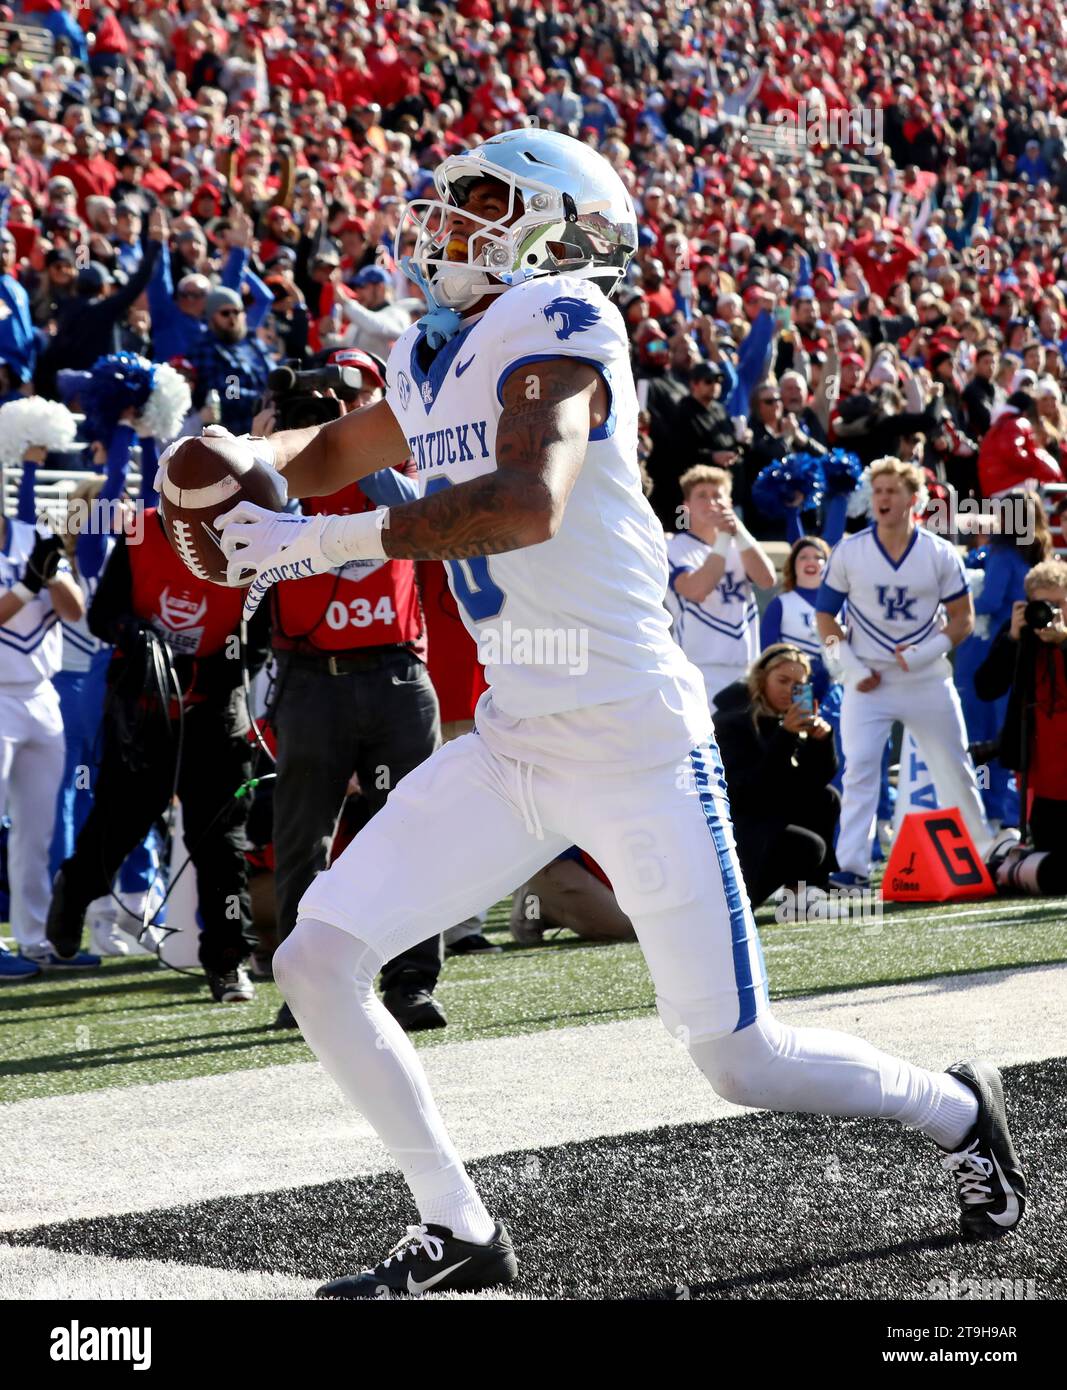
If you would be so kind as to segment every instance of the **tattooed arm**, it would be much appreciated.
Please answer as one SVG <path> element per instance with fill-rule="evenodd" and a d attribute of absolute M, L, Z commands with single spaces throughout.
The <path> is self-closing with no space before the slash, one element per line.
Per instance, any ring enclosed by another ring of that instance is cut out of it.
<path fill-rule="evenodd" d="M 345 415 L 325 425 L 281 432 L 270 436 L 276 467 L 284 474 L 290 497 L 328 496 L 374 472 L 403 464 L 411 454 L 408 442 L 389 405 L 384 400 Z"/>
<path fill-rule="evenodd" d="M 381 533 L 385 551 L 392 558 L 456 559 L 495 554 L 544 542 L 557 532 L 570 493 L 585 456 L 589 435 L 608 415 L 607 390 L 599 373 L 584 363 L 560 358 L 524 365 L 508 376 L 503 388 L 504 410 L 498 423 L 496 471 L 389 510 L 388 526 Z"/>
<path fill-rule="evenodd" d="M 325 572 L 356 559 L 397 558 L 458 559 L 496 554 L 542 543 L 555 535 L 586 451 L 590 431 L 603 424 L 609 413 L 608 389 L 595 368 L 573 360 L 554 358 L 515 369 L 505 381 L 496 445 L 497 468 L 489 474 L 395 507 L 345 516 L 296 517 L 277 514 L 244 502 L 219 519 L 229 584 L 247 586 L 243 613 L 249 618 L 272 583 Z M 346 483 L 389 464 L 389 431 L 385 428 L 382 455 L 369 462 L 369 451 L 343 475 L 301 470 L 294 495 L 314 495 L 335 491 Z M 324 427 L 316 435 L 339 434 L 343 424 L 379 410 L 378 405 Z M 292 466 L 315 447 L 314 439 L 287 458 L 286 478 L 292 477 Z"/>

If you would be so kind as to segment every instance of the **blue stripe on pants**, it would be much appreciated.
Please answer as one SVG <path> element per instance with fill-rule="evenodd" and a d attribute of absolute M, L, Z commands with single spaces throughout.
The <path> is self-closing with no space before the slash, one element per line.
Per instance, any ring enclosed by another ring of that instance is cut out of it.
<path fill-rule="evenodd" d="M 722 879 L 729 914 L 734 971 L 739 1003 L 739 1019 L 734 1031 L 741 1031 L 755 1020 L 760 999 L 767 997 L 766 974 L 761 945 L 740 873 L 738 862 L 727 832 L 728 824 L 721 811 L 722 802 L 728 803 L 725 778 L 718 750 L 713 742 L 694 749 L 689 756 L 704 817 L 711 835 Z M 754 941 L 760 966 L 761 981 L 753 980 L 750 943 Z"/>

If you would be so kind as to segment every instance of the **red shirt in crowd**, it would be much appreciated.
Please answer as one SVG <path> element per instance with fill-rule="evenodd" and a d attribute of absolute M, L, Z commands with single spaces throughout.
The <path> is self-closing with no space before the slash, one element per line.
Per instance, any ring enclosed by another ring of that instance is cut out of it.
<path fill-rule="evenodd" d="M 90 158 L 74 157 L 56 162 L 51 169 L 51 178 L 66 176 L 74 184 L 78 198 L 79 211 L 83 212 L 87 198 L 91 196 L 110 196 L 118 178 L 118 173 L 114 165 L 102 155 L 96 155 Z"/>

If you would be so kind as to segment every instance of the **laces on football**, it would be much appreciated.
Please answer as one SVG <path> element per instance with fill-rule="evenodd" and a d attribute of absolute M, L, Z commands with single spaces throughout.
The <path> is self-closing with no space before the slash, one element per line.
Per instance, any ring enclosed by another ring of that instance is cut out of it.
<path fill-rule="evenodd" d="M 386 1268 L 395 1260 L 399 1265 L 407 1255 L 420 1252 L 426 1254 L 433 1262 L 440 1262 L 443 1256 L 444 1249 L 442 1240 L 429 1233 L 425 1225 L 414 1225 L 406 1227 L 406 1233 L 392 1250 L 382 1263 L 381 1268 Z"/>
<path fill-rule="evenodd" d="M 952 1174 L 958 1185 L 960 1201 L 968 1205 L 976 1205 L 991 1202 L 993 1194 L 988 1180 L 994 1171 L 994 1164 L 977 1152 L 978 1142 L 977 1138 L 968 1148 L 949 1155 L 942 1160 L 944 1168 Z"/>

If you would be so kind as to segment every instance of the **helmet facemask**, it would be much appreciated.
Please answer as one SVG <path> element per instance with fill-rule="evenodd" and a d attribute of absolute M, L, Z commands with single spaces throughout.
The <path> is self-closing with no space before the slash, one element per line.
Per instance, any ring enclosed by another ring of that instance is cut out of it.
<path fill-rule="evenodd" d="M 611 256 L 616 239 L 610 234 L 597 238 L 596 209 L 586 209 L 581 218 L 570 194 L 524 175 L 521 180 L 508 170 L 458 156 L 446 159 L 433 175 L 439 198 L 410 202 L 400 223 L 402 229 L 409 219 L 414 223 L 417 240 L 410 259 L 424 277 L 437 303 L 456 309 L 467 308 L 485 296 L 499 294 L 519 282 L 551 274 L 569 274 L 584 278 L 600 278 L 605 292 L 610 292 L 625 267 L 625 259 L 620 259 L 618 271 L 591 262 L 591 255 Z M 463 210 L 474 184 L 493 178 L 507 191 L 508 211 L 494 221 Z M 467 262 L 448 260 L 448 221 L 458 208 L 472 227 L 466 242 Z"/>

